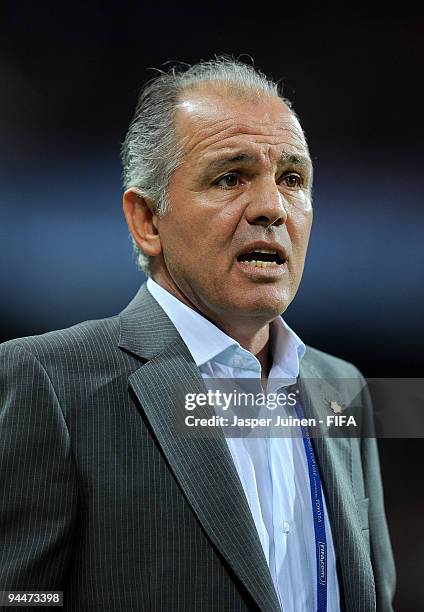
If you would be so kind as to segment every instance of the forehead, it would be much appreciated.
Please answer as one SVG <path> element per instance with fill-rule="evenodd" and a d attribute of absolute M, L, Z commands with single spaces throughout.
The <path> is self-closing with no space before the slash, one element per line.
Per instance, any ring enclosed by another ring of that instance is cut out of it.
<path fill-rule="evenodd" d="M 225 150 L 229 151 L 240 147 L 268 157 L 280 156 L 282 152 L 308 155 L 308 149 L 300 123 L 284 102 L 276 96 L 266 94 L 259 99 L 236 96 L 224 90 L 210 87 L 204 87 L 198 90 L 186 92 L 180 97 L 176 117 L 176 130 L 179 141 L 182 145 L 185 159 L 194 157 L 199 161 L 211 159 Z"/>

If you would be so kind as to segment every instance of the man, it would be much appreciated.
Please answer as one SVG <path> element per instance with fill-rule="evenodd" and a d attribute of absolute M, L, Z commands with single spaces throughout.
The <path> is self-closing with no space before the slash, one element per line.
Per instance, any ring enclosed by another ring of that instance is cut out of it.
<path fill-rule="evenodd" d="M 377 452 L 366 394 L 361 393 L 363 437 L 310 439 L 306 428 L 301 438 L 225 438 L 221 430 L 202 438 L 181 433 L 184 408 L 175 390 L 201 394 L 209 378 L 251 377 L 267 391 L 280 379 L 299 380 L 302 391 L 295 409 L 300 416 L 325 416 L 343 405 L 328 379 L 354 379 L 361 386 L 362 377 L 353 365 L 305 346 L 280 316 L 293 300 L 301 279 L 312 221 L 312 166 L 305 137 L 296 116 L 272 82 L 249 66 L 224 59 L 195 65 L 184 72 L 162 73 L 144 89 L 123 147 L 124 177 L 124 212 L 141 265 L 150 278 L 129 305 L 115 318 L 82 323 L 69 329 L 6 343 L 1 347 L 1 502 L 0 588 L 4 590 L 63 590 L 65 610 L 184 610 L 391 611 L 394 588 L 394 567 L 385 518 Z M 310 379 L 320 380 L 319 392 L 307 391 Z"/>

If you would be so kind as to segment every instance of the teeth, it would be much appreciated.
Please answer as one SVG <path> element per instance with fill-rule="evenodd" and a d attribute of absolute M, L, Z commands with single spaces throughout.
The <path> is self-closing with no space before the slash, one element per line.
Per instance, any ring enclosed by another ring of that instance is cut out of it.
<path fill-rule="evenodd" d="M 279 265 L 275 262 L 269 262 L 253 260 L 251 261 L 241 262 L 245 265 L 249 265 L 260 268 L 265 268 Z"/>
<path fill-rule="evenodd" d="M 275 254 L 277 253 L 276 250 L 266 249 L 255 249 L 250 252 L 257 252 L 271 254 Z"/>

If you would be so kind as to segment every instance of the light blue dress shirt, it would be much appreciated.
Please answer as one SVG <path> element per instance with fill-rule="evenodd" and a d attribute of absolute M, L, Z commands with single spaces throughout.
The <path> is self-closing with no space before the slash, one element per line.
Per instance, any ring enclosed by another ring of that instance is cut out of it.
<path fill-rule="evenodd" d="M 317 609 L 317 579 L 314 530 L 307 464 L 302 437 L 244 437 L 226 439 L 230 451 L 247 499 L 270 571 L 281 607 L 284 612 L 312 612 Z M 257 378 L 260 385 L 261 367 L 255 356 L 201 315 L 183 303 L 149 278 L 146 287 L 172 321 L 188 348 L 203 378 Z M 268 378 L 267 394 L 281 389 L 281 379 L 294 382 L 299 374 L 299 363 L 305 351 L 305 345 L 282 318 L 278 317 L 270 326 L 273 363 Z M 339 612 L 340 606 L 335 553 L 326 505 L 324 497 L 325 521 L 328 551 L 327 564 L 327 611 Z"/>

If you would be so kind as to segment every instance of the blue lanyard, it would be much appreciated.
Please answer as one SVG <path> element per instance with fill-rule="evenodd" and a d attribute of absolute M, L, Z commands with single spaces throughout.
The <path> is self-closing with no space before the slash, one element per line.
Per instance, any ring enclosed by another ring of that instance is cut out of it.
<path fill-rule="evenodd" d="M 312 509 L 314 524 L 317 573 L 317 612 L 326 612 L 327 608 L 327 548 L 322 490 L 321 481 L 319 471 L 310 437 L 307 428 L 301 425 L 304 446 L 307 460 L 309 476 Z M 298 400 L 295 407 L 299 419 L 304 418 L 303 411 Z"/>

